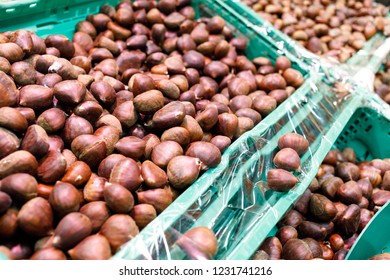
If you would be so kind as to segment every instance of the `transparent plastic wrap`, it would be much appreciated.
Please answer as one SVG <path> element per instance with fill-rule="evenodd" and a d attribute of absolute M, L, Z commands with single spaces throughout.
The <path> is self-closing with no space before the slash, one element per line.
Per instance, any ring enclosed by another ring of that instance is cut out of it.
<path fill-rule="evenodd" d="M 218 240 L 218 251 L 214 259 L 248 259 L 284 214 L 303 193 L 314 177 L 321 162 L 343 128 L 358 107 L 362 105 L 362 95 L 347 78 L 318 74 L 307 81 L 300 92 L 291 96 L 289 100 L 273 112 L 257 126 L 234 142 L 226 151 L 219 166 L 209 171 L 200 178 L 154 221 L 117 253 L 114 259 L 190 259 L 195 257 L 184 251 L 176 243 L 179 237 L 191 228 L 206 226 L 212 229 Z M 311 143 L 308 151 L 301 156 L 301 170 L 295 173 L 298 179 L 296 186 L 288 192 L 276 192 L 269 189 L 266 178 L 267 171 L 273 167 L 272 160 L 278 149 L 277 142 L 280 137 L 291 131 L 302 135 Z M 347 90 L 339 84 L 350 86 Z"/>
<path fill-rule="evenodd" d="M 305 78 L 305 83 L 254 128 L 236 140 L 224 153 L 220 165 L 206 172 L 165 210 L 117 253 L 112 259 L 248 259 L 259 244 L 267 235 L 281 217 L 302 194 L 314 175 L 314 171 L 340 131 L 362 101 L 362 96 L 352 83 L 348 75 L 336 67 L 329 69 L 322 66 L 317 58 L 296 43 L 283 41 L 270 25 L 260 26 L 249 21 L 244 14 L 231 8 L 225 1 L 193 0 L 192 4 L 198 17 L 220 15 L 233 30 L 235 35 L 247 37 L 248 41 L 246 56 L 251 59 L 262 55 L 274 62 L 278 56 L 285 55 L 292 61 L 292 68 L 299 70 Z M 265 174 L 272 166 L 272 159 L 277 150 L 277 138 L 289 132 L 296 132 L 304 136 L 310 143 L 310 148 L 301 158 L 302 166 L 301 171 L 295 174 L 299 181 L 295 188 L 285 193 L 272 192 L 266 184 Z M 184 249 L 176 243 L 188 230 L 200 226 L 206 226 L 214 231 L 218 241 L 218 252 L 213 257 L 194 249 Z M 77 7 L 71 7 L 73 18 L 66 18 L 65 13 L 63 20 L 46 24 L 41 22 L 33 28 L 43 36 L 52 33 L 70 32 L 70 27 L 86 16 L 90 9 L 77 11 Z M 82 7 L 88 6 L 90 1 L 82 1 Z"/>
<path fill-rule="evenodd" d="M 361 86 L 367 89 L 369 93 L 376 91 L 375 84 L 375 77 L 386 61 L 390 51 L 390 39 L 381 38 L 377 40 L 376 48 L 369 52 L 365 52 L 359 53 L 346 65 L 347 71 L 353 75 L 356 82 Z"/>
<path fill-rule="evenodd" d="M 230 188 L 228 184 L 211 186 L 217 175 L 228 181 L 233 181 L 234 169 L 238 170 L 243 160 L 248 160 L 253 156 L 253 152 L 266 144 L 265 140 L 255 138 L 243 146 L 241 146 L 244 140 L 238 140 L 237 144 L 233 144 L 233 148 L 226 151 L 221 163 L 214 169 L 208 171 L 192 186 L 171 205 L 169 209 L 157 217 L 158 221 L 145 232 L 141 231 L 139 239 L 134 239 L 134 243 L 139 241 L 136 249 L 141 251 L 144 258 L 151 259 L 184 258 L 183 253 L 171 251 L 171 244 L 182 235 L 184 228 L 189 229 L 203 213 L 205 208 L 220 207 L 220 200 L 216 199 L 225 188 Z M 267 57 L 274 63 L 277 57 L 284 55 L 290 59 L 293 68 L 301 72 L 307 81 L 304 85 L 296 90 L 292 95 L 305 99 L 306 91 L 321 78 L 316 76 L 317 69 L 313 71 L 311 79 L 309 71 L 314 68 L 301 60 L 281 45 L 271 39 L 249 24 L 246 19 L 226 5 L 224 1 L 195 0 L 191 2 L 196 12 L 197 17 L 211 17 L 217 14 L 223 18 L 228 26 L 232 28 L 235 35 L 245 37 L 248 41 L 245 55 L 251 59 L 261 56 Z M 41 36 L 45 36 L 51 33 L 64 34 L 71 38 L 76 23 L 80 20 L 84 20 L 89 12 L 95 12 L 99 10 L 98 5 L 85 9 L 93 1 L 83 0 L 78 5 L 70 6 L 67 13 L 62 13 L 65 6 L 58 7 L 59 13 L 54 15 L 45 22 L 45 17 L 38 13 L 31 17 L 33 21 L 28 23 L 25 27 L 37 32 Z M 7 26 L 1 26 L 1 30 L 14 30 L 18 28 L 23 28 L 20 23 L 11 23 Z M 268 118 L 271 119 L 281 113 L 290 101 L 286 101 L 281 108 L 276 110 L 277 114 L 271 114 Z M 265 118 L 265 124 L 259 127 L 266 127 L 267 118 Z M 113 258 L 122 258 L 120 253 Z M 46 1 L 37 1 L 43 5 Z M 117 1 L 110 1 L 113 6 Z M 101 0 L 95 2 L 101 5 Z M 42 9 L 40 12 L 47 13 Z M 213 215 L 206 218 L 211 219 Z M 318 99 L 323 95 L 319 94 Z M 232 170 L 230 166 L 235 166 Z"/>
<path fill-rule="evenodd" d="M 375 89 L 373 88 L 375 75 L 378 71 L 386 55 L 388 54 L 390 46 L 390 39 L 386 39 L 389 31 L 388 27 L 383 27 L 381 32 L 377 33 L 365 41 L 365 44 L 357 52 L 342 63 L 333 57 L 324 55 L 319 56 L 308 50 L 298 41 L 292 38 L 278 29 L 267 20 L 258 15 L 252 8 L 244 4 L 245 1 L 235 0 L 226 2 L 229 6 L 244 16 L 250 23 L 248 24 L 261 33 L 266 35 L 274 41 L 282 48 L 287 50 L 315 69 L 322 66 L 332 72 L 334 68 L 338 68 L 340 71 L 344 71 L 345 75 L 355 76 L 355 80 L 359 85 L 368 89 L 367 93 L 371 93 Z M 384 18 L 384 22 L 390 21 L 390 17 L 388 13 Z M 385 13 L 389 8 L 383 8 Z M 388 24 L 383 25 L 387 26 Z"/>
<path fill-rule="evenodd" d="M 359 51 L 351 58 L 346 62 L 346 64 L 357 69 L 365 65 L 370 64 L 369 62 L 374 60 L 372 60 L 375 55 L 376 50 L 382 45 L 385 43 L 386 38 L 387 37 L 382 34 L 377 34 L 370 39 L 360 51 Z"/>
<path fill-rule="evenodd" d="M 312 204 L 304 198 L 294 202 L 279 221 L 269 232 L 267 236 L 267 242 L 278 242 L 273 237 L 283 238 L 282 228 L 287 230 L 289 224 L 297 230 L 299 238 L 311 237 L 334 251 L 325 253 L 319 258 L 342 259 L 367 259 L 376 254 L 381 254 L 381 249 L 387 252 L 388 234 L 379 231 L 389 232 L 386 227 L 381 229 L 377 219 L 383 223 L 388 219 L 382 215 L 377 217 L 380 212 L 376 213 L 367 225 L 364 220 L 355 231 L 347 233 L 342 230 L 340 224 L 337 220 L 339 215 L 330 221 L 320 220 L 311 211 Z M 347 148 L 354 152 L 356 159 L 356 164 L 361 168 L 359 164 L 390 158 L 390 148 L 388 144 L 390 140 L 390 110 L 387 104 L 377 96 L 363 89 L 359 88 L 356 93 L 361 96 L 361 102 L 339 132 L 329 137 L 330 147 L 319 154 L 317 158 L 323 166 L 331 167 L 330 158 L 325 163 L 325 158 L 330 150 L 344 152 Z M 312 165 L 314 170 L 309 174 L 310 180 L 317 178 L 314 182 L 319 182 L 320 190 L 314 186 L 308 193 L 309 196 L 318 195 L 327 197 L 335 203 L 345 202 L 338 194 L 333 199 L 324 189 L 326 182 L 321 177 L 321 167 Z M 328 230 L 327 236 L 315 237 L 316 230 L 310 231 L 300 227 L 292 217 L 303 215 L 313 226 L 318 225 Z M 366 208 L 362 218 L 369 210 L 377 211 L 385 207 L 378 206 L 369 198 L 370 207 L 358 204 L 361 209 Z M 252 258 L 262 256 L 263 250 L 273 252 L 265 241 L 263 246 L 261 243 Z M 330 239 L 339 237 L 343 239 L 343 249 L 336 249 Z M 298 255 L 275 256 L 277 259 L 286 257 L 299 258 Z M 372 185 L 376 187 L 380 188 L 380 185 Z M 329 178 L 325 173 L 324 178 Z M 290 213 L 292 209 L 296 211 Z"/>
<path fill-rule="evenodd" d="M 241 3 L 240 4 L 240 0 L 222 0 L 229 10 L 234 11 L 241 15 L 246 22 L 247 26 L 266 36 L 271 42 L 275 42 L 281 50 L 286 50 L 291 53 L 305 63 L 311 67 L 314 67 L 319 64 L 319 57 L 309 51 L 296 41 L 275 28 L 270 22 L 263 19 L 256 15 L 251 8 Z"/>
<path fill-rule="evenodd" d="M 291 44 L 281 40 L 277 31 L 266 23 L 262 26 L 248 22 L 244 13 L 239 23 L 246 25 L 252 31 L 244 33 L 247 38 L 253 32 L 264 35 L 272 41 L 276 41 L 277 46 L 306 62 L 304 67 L 309 66 L 310 79 L 294 94 L 255 128 L 238 139 L 225 153 L 219 166 L 207 172 L 156 219 L 118 253 L 113 259 L 192 259 L 200 256 L 182 249 L 176 242 L 188 229 L 203 226 L 211 228 L 218 238 L 218 253 L 212 258 L 219 259 L 248 259 L 254 251 L 262 238 L 264 239 L 280 218 L 302 194 L 315 175 L 313 170 L 317 169 L 325 155 L 346 123 L 361 103 L 362 95 L 357 93 L 347 71 L 333 66 L 322 66 L 317 58 L 291 40 Z M 266 173 L 272 166 L 272 160 L 277 150 L 277 138 L 288 132 L 295 132 L 305 136 L 310 141 L 310 150 L 301 158 L 302 168 L 297 175 L 300 181 L 295 188 L 287 193 L 274 192 L 266 186 Z M 234 10 L 226 8 L 229 13 L 234 14 Z M 231 22 L 236 28 L 238 22 Z M 257 54 L 260 48 L 253 51 Z M 202 11 L 208 11 L 207 7 Z"/>
<path fill-rule="evenodd" d="M 389 60 L 390 46 L 390 38 L 385 38 L 382 34 L 377 34 L 370 40 L 365 48 L 361 50 L 353 57 L 344 64 L 336 64 L 330 60 L 321 58 L 320 63 L 324 69 L 328 69 L 332 72 L 334 67 L 338 69 L 337 71 L 343 76 L 351 76 L 356 84 L 361 87 L 364 88 L 367 95 L 378 94 L 385 102 L 389 103 L 390 94 L 387 98 L 386 96 L 389 92 L 388 85 L 388 78 L 386 78 L 385 69 L 384 65 Z"/>
<path fill-rule="evenodd" d="M 389 8 L 373 1 L 345 2 L 347 1 L 313 1 L 309 2 L 299 1 L 280 3 L 257 0 L 235 0 L 226 2 L 234 9 L 238 10 L 255 25 L 264 26 L 269 25 L 268 31 L 275 40 L 290 44 L 296 49 L 300 47 L 308 50 L 308 56 L 316 54 L 335 63 L 347 63 L 351 60 L 358 62 L 362 60 L 353 58 L 359 54 L 365 64 L 364 57 L 376 49 L 378 42 L 387 36 L 390 31 L 388 27 L 389 18 L 388 14 Z"/>

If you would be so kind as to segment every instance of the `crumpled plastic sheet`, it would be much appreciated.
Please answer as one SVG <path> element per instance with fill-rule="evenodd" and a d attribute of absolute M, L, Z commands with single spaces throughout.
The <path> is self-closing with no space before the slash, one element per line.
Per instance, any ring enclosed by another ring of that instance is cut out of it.
<path fill-rule="evenodd" d="M 352 67 L 339 67 L 331 63 L 325 63 L 302 48 L 296 48 L 293 42 L 279 41 L 273 42 L 272 29 L 268 26 L 263 27 L 255 26 L 244 18 L 237 19 L 234 11 L 224 6 L 223 2 L 203 1 L 193 1 L 202 16 L 206 16 L 215 11 L 236 28 L 238 23 L 246 26 L 247 31 L 237 28 L 236 33 L 247 36 L 249 40 L 268 40 L 269 47 L 276 49 L 279 55 L 283 54 L 305 62 L 298 65 L 311 74 L 306 76 L 306 81 L 298 90 L 254 128 L 237 139 L 224 153 L 220 164 L 204 173 L 196 182 L 183 193 L 165 210 L 117 253 L 112 259 L 142 259 L 146 260 L 185 259 L 249 259 L 276 224 L 301 196 L 314 177 L 323 159 L 356 109 L 362 106 L 369 106 L 382 113 L 390 114 L 388 105 L 372 94 L 367 102 L 367 93 L 349 76 Z M 266 178 L 267 171 L 273 167 L 272 159 L 278 150 L 277 142 L 280 137 L 288 132 L 295 132 L 304 136 L 310 143 L 309 149 L 301 158 L 301 171 L 293 173 L 298 177 L 298 184 L 291 190 L 285 193 L 271 191 L 267 185 Z M 207 226 L 213 230 L 218 240 L 218 252 L 214 257 L 207 256 L 196 250 L 184 251 L 175 243 L 187 230 L 198 226 Z M 276 54 L 271 52 L 267 55 L 272 58 Z M 259 56 L 264 54 L 264 50 L 259 50 Z"/>

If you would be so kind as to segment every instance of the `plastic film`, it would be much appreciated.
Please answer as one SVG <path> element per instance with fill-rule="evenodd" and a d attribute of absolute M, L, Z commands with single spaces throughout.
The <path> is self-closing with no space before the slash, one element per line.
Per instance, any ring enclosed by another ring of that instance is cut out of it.
<path fill-rule="evenodd" d="M 277 223 L 283 216 L 297 201 L 315 176 L 326 154 L 334 145 L 340 134 L 357 111 L 367 108 L 381 115 L 388 111 L 383 102 L 367 93 L 351 75 L 353 66 L 337 67 L 331 60 L 325 62 L 309 52 L 292 39 L 286 40 L 284 35 L 266 22 L 257 22 L 240 10 L 235 10 L 229 5 L 229 1 L 192 1 L 198 17 L 210 17 L 216 13 L 223 17 L 236 36 L 245 36 L 249 42 L 246 54 L 249 58 L 264 56 L 274 61 L 279 55 L 285 55 L 291 60 L 294 68 L 300 70 L 305 77 L 305 83 L 254 128 L 241 136 L 225 151 L 218 166 L 207 171 L 166 209 L 116 254 L 113 259 L 248 259 L 259 245 L 272 231 Z M 273 166 L 273 158 L 278 151 L 277 142 L 280 137 L 289 132 L 294 132 L 304 136 L 311 143 L 308 151 L 301 156 L 301 169 L 293 174 L 299 179 L 297 185 L 289 192 L 275 192 L 268 188 L 266 174 Z M 183 249 L 178 243 L 188 230 L 202 226 L 210 228 L 216 236 L 218 243 L 218 251 L 214 256 L 206 255 L 187 239 L 189 248 Z"/>
<path fill-rule="evenodd" d="M 327 3 L 319 1 L 304 2 L 300 1 L 281 3 L 273 1 L 269 2 L 258 0 L 236 0 L 234 1 L 228 1 L 233 8 L 243 10 L 250 20 L 259 24 L 265 22 L 278 30 L 274 32 L 274 38 L 278 41 L 282 41 L 290 43 L 293 41 L 294 48 L 298 48 L 302 46 L 312 52 L 335 63 L 349 63 L 349 60 L 353 60 L 352 64 L 356 63 L 370 55 L 372 51 L 376 49 L 377 43 L 389 34 L 388 23 L 388 7 L 381 4 L 370 1 L 355 3 L 351 3 L 344 1 L 332 1 Z M 360 56 L 356 60 L 354 56 Z M 299 53 L 304 53 L 300 49 Z"/>
<path fill-rule="evenodd" d="M 194 258 L 181 250 L 175 243 L 180 235 L 185 233 L 188 229 L 200 226 L 206 226 L 212 229 L 218 240 L 218 252 L 214 259 L 248 259 L 262 238 L 264 239 L 284 214 L 300 197 L 316 174 L 317 170 L 326 154 L 349 119 L 362 103 L 363 94 L 355 93 L 357 87 L 344 78 L 342 82 L 350 86 L 352 94 L 340 94 L 338 86 L 341 77 L 322 73 L 312 77 L 293 95 L 253 129 L 247 132 L 234 142 L 226 151 L 219 166 L 208 171 L 202 176 L 154 221 L 120 251 L 114 258 L 147 259 L 187 259 Z M 302 135 L 310 142 L 310 148 L 301 158 L 301 170 L 295 173 L 299 183 L 287 193 L 271 191 L 267 185 L 266 178 L 267 171 L 273 167 L 272 159 L 278 150 L 277 139 L 288 132 L 294 132 Z"/>
<path fill-rule="evenodd" d="M 356 107 L 348 113 L 349 117 L 343 114 L 346 119 L 339 117 L 334 120 L 335 124 L 340 128 L 326 134 L 320 138 L 328 143 L 325 145 L 320 145 L 323 149 L 313 154 L 313 160 L 310 166 L 314 170 L 310 170 L 304 175 L 309 178 L 308 183 L 316 177 L 319 179 L 317 173 L 321 164 L 327 153 L 331 150 L 337 149 L 341 151 L 347 148 L 352 148 L 356 154 L 356 163 L 370 161 L 374 159 L 384 159 L 390 157 L 390 148 L 387 144 L 390 140 L 390 110 L 388 105 L 383 100 L 364 89 L 354 86 L 354 94 L 360 101 L 355 103 Z M 280 226 L 278 222 L 271 228 L 266 237 L 275 236 Z M 365 248 L 359 247 L 348 255 L 354 254 L 356 259 L 356 255 L 364 255 Z M 299 200 L 292 201 L 291 206 L 283 214 L 280 218 L 279 221 L 294 207 Z M 382 239 L 376 246 L 382 244 L 386 240 Z M 371 231 L 368 224 L 366 231 Z M 260 248 L 261 243 L 257 245 Z M 309 146 L 312 148 L 313 144 Z"/>
<path fill-rule="evenodd" d="M 207 171 L 156 218 L 118 252 L 112 259 L 211 259 L 248 259 L 285 213 L 299 198 L 308 186 L 327 152 L 334 143 L 348 121 L 358 108 L 364 105 L 379 113 L 388 110 L 380 99 L 373 98 L 376 102 L 366 101 L 366 92 L 360 89 L 348 73 L 349 68 L 337 68 L 331 63 L 327 65 L 292 39 L 285 40 L 285 36 L 266 22 L 254 21 L 242 11 L 232 8 L 227 1 L 193 0 L 192 4 L 196 11 L 197 17 L 219 15 L 225 19 L 227 25 L 231 27 L 235 35 L 246 37 L 248 41 L 246 56 L 251 59 L 261 56 L 267 57 L 273 61 L 280 55 L 285 55 L 291 60 L 293 68 L 299 70 L 305 78 L 305 83 L 255 127 L 238 138 L 224 153 L 218 166 Z M 277 139 L 288 132 L 295 132 L 304 136 L 310 143 L 310 149 L 301 156 L 301 170 L 295 173 L 298 179 L 297 185 L 290 191 L 285 193 L 275 192 L 269 189 L 266 182 L 267 171 L 273 167 L 273 158 L 278 150 Z M 215 256 L 207 255 L 196 249 L 186 251 L 176 243 L 188 230 L 200 226 L 206 226 L 214 232 L 218 241 L 218 250 Z"/>
<path fill-rule="evenodd" d="M 175 243 L 187 230 L 200 226 L 206 226 L 212 229 L 218 240 L 218 251 L 214 259 L 247 259 L 262 239 L 264 239 L 285 213 L 299 198 L 310 183 L 327 152 L 332 146 L 340 132 L 358 107 L 362 105 L 363 94 L 360 94 L 356 84 L 348 74 L 348 69 L 339 68 L 330 63 L 320 63 L 320 60 L 291 40 L 291 44 L 281 40 L 277 31 L 266 23 L 261 26 L 252 23 L 245 17 L 235 17 L 236 12 L 223 4 L 219 12 L 222 17 L 224 12 L 229 14 L 229 21 L 236 33 L 246 36 L 250 47 L 254 41 L 264 44 L 259 38 L 275 42 L 268 45 L 267 55 L 274 59 L 276 54 L 297 57 L 293 62 L 310 73 L 310 77 L 292 96 L 251 130 L 240 137 L 225 151 L 220 164 L 215 168 L 209 170 L 202 176 L 154 221 L 120 251 L 114 258 L 143 259 L 191 259 L 203 256 L 187 254 Z M 295 173 L 298 179 L 297 186 L 287 193 L 276 192 L 269 189 L 266 182 L 267 171 L 273 167 L 272 159 L 278 150 L 277 139 L 288 132 L 295 132 L 304 136 L 310 142 L 310 148 L 301 158 L 301 170 Z M 210 7 L 202 1 L 196 11 L 202 16 L 210 13 Z M 256 57 L 264 51 L 261 47 L 256 50 L 249 48 L 249 56 Z M 270 47 L 276 50 L 275 54 L 269 53 Z"/>

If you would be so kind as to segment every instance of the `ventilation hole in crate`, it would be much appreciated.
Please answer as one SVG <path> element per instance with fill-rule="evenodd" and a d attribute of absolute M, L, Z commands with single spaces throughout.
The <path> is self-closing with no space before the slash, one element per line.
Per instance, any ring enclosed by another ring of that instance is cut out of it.
<path fill-rule="evenodd" d="M 37 6 L 37 3 L 33 3 L 29 5 L 29 8 L 33 8 Z"/>
<path fill-rule="evenodd" d="M 37 24 L 37 28 L 42 28 L 42 27 L 55 25 L 58 23 L 54 21 L 48 21 L 50 22 L 46 22 L 41 24 Z"/>
<path fill-rule="evenodd" d="M 370 125 L 366 127 L 365 131 L 368 132 L 372 129 L 372 125 Z"/>
<path fill-rule="evenodd" d="M 9 8 L 4 11 L 7 13 L 11 13 L 15 11 L 15 8 Z"/>
<path fill-rule="evenodd" d="M 357 118 L 354 122 L 355 125 L 358 125 L 360 122 L 359 118 L 358 120 Z"/>

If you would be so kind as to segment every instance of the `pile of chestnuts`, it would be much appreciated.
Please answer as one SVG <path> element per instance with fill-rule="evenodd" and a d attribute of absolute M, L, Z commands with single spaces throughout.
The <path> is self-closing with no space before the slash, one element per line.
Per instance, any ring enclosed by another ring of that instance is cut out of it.
<path fill-rule="evenodd" d="M 335 149 L 328 152 L 319 169 L 316 176 L 308 188 L 290 211 L 279 221 L 277 235 L 266 238 L 252 258 L 256 259 L 280 259 L 307 260 L 312 259 L 343 260 L 346 256 L 362 230 L 364 229 L 375 214 L 390 198 L 390 159 L 376 159 L 357 162 L 355 150 L 346 147 L 343 151 Z M 389 254 L 376 257 L 372 259 L 385 259 Z"/>
<path fill-rule="evenodd" d="M 235 37 L 220 16 L 195 19 L 195 12 L 190 0 L 167 0 L 155 1 L 138 0 L 121 2 L 115 6 L 103 5 L 99 13 L 88 15 L 86 19 L 77 23 L 72 40 L 62 35 L 50 35 L 42 39 L 27 29 L 0 33 L 0 250 L 11 259 L 108 259 L 161 213 L 206 170 L 219 164 L 223 151 L 236 139 L 255 126 L 291 95 L 304 81 L 302 74 L 291 67 L 291 61 L 282 55 L 274 63 L 268 58 L 258 57 L 251 60 L 245 54 L 247 43 L 245 38 Z"/>
<path fill-rule="evenodd" d="M 390 104 L 390 60 L 387 60 L 385 64 L 384 65 L 384 69 L 377 72 L 374 82 L 374 90 L 376 94 L 380 97 L 388 104 Z"/>
<path fill-rule="evenodd" d="M 249 6 L 262 17 L 267 20 L 284 33 L 296 40 L 307 49 L 316 54 L 332 58 L 343 63 L 346 61 L 365 45 L 367 41 L 378 32 L 383 32 L 387 37 L 390 33 L 390 28 L 389 21 L 386 17 L 388 12 L 388 8 L 382 4 L 376 3 L 372 0 L 356 1 L 358 0 L 316 0 L 312 1 L 302 0 L 274 0 L 270 1 L 266 0 L 240 0 L 245 4 Z"/>

